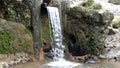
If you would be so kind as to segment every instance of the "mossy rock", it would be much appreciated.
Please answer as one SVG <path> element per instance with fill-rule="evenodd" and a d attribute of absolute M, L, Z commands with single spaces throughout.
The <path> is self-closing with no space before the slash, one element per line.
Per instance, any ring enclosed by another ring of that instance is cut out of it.
<path fill-rule="evenodd" d="M 116 34 L 115 31 L 114 31 L 111 29 L 109 29 L 108 35 L 112 35 Z"/>
<path fill-rule="evenodd" d="M 10 32 L 6 30 L 2 30 L 1 32 L 0 30 L 0 53 L 2 54 L 6 53 L 5 54 L 11 53 L 9 52 L 12 52 L 12 47 L 10 46 L 14 39 L 14 37 Z"/>
<path fill-rule="evenodd" d="M 98 10 L 102 9 L 102 6 L 100 4 L 94 4 L 89 8 L 92 9 Z"/>
<path fill-rule="evenodd" d="M 80 5 L 84 7 L 89 7 L 95 2 L 92 0 L 88 0 L 84 2 Z"/>
<path fill-rule="evenodd" d="M 32 38 L 27 32 L 25 27 L 23 27 L 25 26 L 19 23 L 16 23 L 4 20 L 5 19 L 0 19 L 0 42 L 1 42 L 0 46 L 3 46 L 7 48 L 3 48 L 3 47 L 1 48 L 6 50 L 6 52 L 4 52 L 0 51 L 0 53 L 10 53 L 23 52 L 27 52 L 28 53 L 33 52 L 33 42 Z"/>
<path fill-rule="evenodd" d="M 114 3 L 112 4 L 120 5 L 120 0 L 109 0 L 109 3 Z"/>
<path fill-rule="evenodd" d="M 72 52 L 72 55 L 77 56 L 88 54 L 98 55 L 104 52 L 104 44 L 105 46 L 104 40 L 105 38 L 102 32 L 103 31 L 104 31 L 106 27 L 108 27 L 111 23 L 114 17 L 112 13 L 108 12 L 100 13 L 93 9 L 89 9 L 84 7 L 78 6 L 73 8 L 70 8 L 69 12 L 68 10 L 67 12 L 67 21 L 66 26 L 62 25 L 64 26 L 63 30 L 64 28 L 64 37 L 66 42 L 67 40 L 68 49 L 71 54 Z"/>
<path fill-rule="evenodd" d="M 120 28 L 120 22 L 116 23 L 114 23 L 113 26 L 113 28 Z"/>

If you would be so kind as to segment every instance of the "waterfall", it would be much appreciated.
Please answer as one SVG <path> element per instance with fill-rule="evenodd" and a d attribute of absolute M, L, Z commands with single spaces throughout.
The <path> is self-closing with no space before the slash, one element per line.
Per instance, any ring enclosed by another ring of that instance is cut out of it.
<path fill-rule="evenodd" d="M 62 36 L 61 25 L 60 21 L 59 12 L 57 7 L 47 7 L 48 12 L 50 20 L 52 30 L 53 36 L 53 40 L 54 46 L 52 50 L 53 54 L 53 59 L 55 60 L 59 60 L 63 59 L 64 55 L 64 46 L 62 44 Z"/>
<path fill-rule="evenodd" d="M 53 43 L 54 46 L 52 50 L 53 58 L 54 61 L 47 64 L 47 66 L 50 66 L 50 68 L 72 68 L 81 64 L 77 63 L 76 63 L 68 61 L 64 59 L 64 47 L 62 43 L 62 35 L 61 26 L 59 14 L 59 11 L 57 7 L 47 7 L 48 13 L 50 20 L 52 30 L 53 38 L 52 37 L 53 41 L 54 45 Z"/>

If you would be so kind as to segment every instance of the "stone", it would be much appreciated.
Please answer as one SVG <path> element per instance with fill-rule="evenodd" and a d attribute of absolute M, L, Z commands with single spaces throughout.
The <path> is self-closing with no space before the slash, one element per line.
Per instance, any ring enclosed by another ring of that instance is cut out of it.
<path fill-rule="evenodd" d="M 49 52 L 47 53 L 45 53 L 45 58 L 51 60 L 49 59 L 53 59 L 53 54 Z"/>
<path fill-rule="evenodd" d="M 94 4 L 89 8 L 93 9 L 98 10 L 102 9 L 102 6 L 99 4 Z"/>
<path fill-rule="evenodd" d="M 67 48 L 68 46 L 68 51 L 74 56 L 81 56 L 87 54 L 100 54 L 103 50 L 101 49 L 104 49 L 104 40 L 105 36 L 104 38 L 102 31 L 104 31 L 111 23 L 114 17 L 114 15 L 112 13 L 108 12 L 99 13 L 99 12 L 94 10 L 94 9 L 87 8 L 79 6 L 77 6 L 73 8 L 69 8 L 71 9 L 67 11 L 67 22 L 65 23 L 63 23 L 64 37 L 66 42 L 64 42 L 68 45 Z"/>
<path fill-rule="evenodd" d="M 117 28 L 116 29 L 120 28 L 120 22 L 115 23 L 113 24 L 113 28 Z"/>
<path fill-rule="evenodd" d="M 68 60 L 74 61 L 76 59 L 68 52 L 66 52 L 65 55 L 65 59 Z"/>
<path fill-rule="evenodd" d="M 52 1 L 50 0 L 43 0 L 43 3 L 46 3 L 48 4 Z"/>
<path fill-rule="evenodd" d="M 97 62 L 95 60 L 91 59 L 88 60 L 84 63 L 89 64 L 95 64 Z"/>
<path fill-rule="evenodd" d="M 87 0 L 85 1 L 81 4 L 82 6 L 87 7 L 91 6 L 94 2 L 93 0 Z"/>
<path fill-rule="evenodd" d="M 12 53 L 19 52 L 26 52 L 31 53 L 29 52 L 33 51 L 33 42 L 32 38 L 27 31 L 27 30 L 23 24 L 22 26 L 22 24 L 9 21 L 3 20 L 5 19 L 0 19 L 0 35 L 3 35 L 1 36 L 0 37 L 4 36 L 4 34 L 5 34 L 5 37 L 8 37 L 9 41 L 10 39 L 11 41 L 5 43 L 7 47 L 10 46 L 9 49 L 5 49 L 7 50 L 3 49 L 6 50 L 1 53 L 3 53 L 7 51 L 7 53 L 11 53 L 12 51 Z M 4 43 L 1 43 L 0 46 L 4 46 Z M 4 40 L 7 40 L 5 39 L 0 39 L 0 42 Z M 1 34 L 2 32 L 3 34 Z M 6 33 L 8 34 L 6 34 L 4 33 Z"/>
<path fill-rule="evenodd" d="M 120 0 L 109 0 L 109 3 L 114 3 L 112 4 L 120 5 Z"/>
<path fill-rule="evenodd" d="M 114 16 L 111 12 L 107 11 L 102 14 L 103 19 L 102 17 L 103 21 L 103 24 L 108 25 L 106 26 L 110 25 L 114 17 Z"/>
<path fill-rule="evenodd" d="M 108 35 L 112 35 L 116 34 L 115 31 L 114 31 L 111 29 L 109 29 Z"/>

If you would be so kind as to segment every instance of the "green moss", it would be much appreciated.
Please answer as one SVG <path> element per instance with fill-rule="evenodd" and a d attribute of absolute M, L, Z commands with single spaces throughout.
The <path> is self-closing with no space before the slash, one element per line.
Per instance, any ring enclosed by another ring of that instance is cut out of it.
<path fill-rule="evenodd" d="M 85 7 L 89 7 L 95 2 L 93 0 L 89 0 L 87 1 L 82 3 L 82 6 Z"/>
<path fill-rule="evenodd" d="M 33 36 L 32 31 L 27 28 L 25 30 L 27 34 L 29 34 L 32 38 L 33 40 Z"/>
<path fill-rule="evenodd" d="M 92 34 L 93 36 L 89 39 L 88 44 L 87 44 L 89 49 L 88 50 L 89 53 L 91 54 L 98 55 L 102 53 L 103 53 L 104 44 L 103 41 L 105 41 L 101 39 L 103 39 L 102 35 L 101 35 L 97 33 L 96 34 Z"/>
<path fill-rule="evenodd" d="M 46 41 L 48 43 L 52 42 L 51 41 L 51 39 L 50 34 L 51 36 L 50 31 L 49 22 L 45 23 L 42 23 L 41 28 L 41 39 L 42 41 Z"/>
<path fill-rule="evenodd" d="M 100 4 L 94 4 L 89 8 L 94 9 L 98 10 L 103 8 L 102 7 Z"/>
<path fill-rule="evenodd" d="M 3 54 L 7 54 L 12 52 L 12 49 L 11 44 L 14 39 L 13 35 L 9 32 L 7 31 L 3 31 L 5 30 L 1 31 L 0 32 L 0 53 Z"/>
<path fill-rule="evenodd" d="M 113 24 L 113 28 L 120 28 L 120 22 L 116 22 L 118 23 Z"/>

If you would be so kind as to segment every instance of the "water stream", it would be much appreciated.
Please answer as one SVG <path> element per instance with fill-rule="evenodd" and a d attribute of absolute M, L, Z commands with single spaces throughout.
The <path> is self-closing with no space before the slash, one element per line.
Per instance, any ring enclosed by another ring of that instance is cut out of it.
<path fill-rule="evenodd" d="M 53 58 L 54 61 L 47 64 L 49 66 L 53 68 L 55 67 L 56 68 L 56 67 L 59 68 L 70 68 L 80 65 L 78 63 L 74 63 L 66 60 L 64 58 L 64 45 L 62 43 L 62 35 L 61 26 L 59 14 L 59 11 L 57 7 L 47 7 L 48 12 L 50 20 L 52 30 L 53 36 L 53 41 L 54 45 L 53 43 L 54 46 L 52 50 Z"/>
<path fill-rule="evenodd" d="M 53 57 L 54 55 L 53 59 L 55 60 L 58 60 L 63 59 L 64 55 L 64 45 L 62 43 L 62 35 L 61 26 L 60 22 L 59 13 L 58 9 L 55 7 L 47 7 L 48 13 L 50 18 L 51 28 L 52 26 L 53 40 L 54 45 L 53 43 L 54 46 L 52 50 L 53 52 Z"/>

